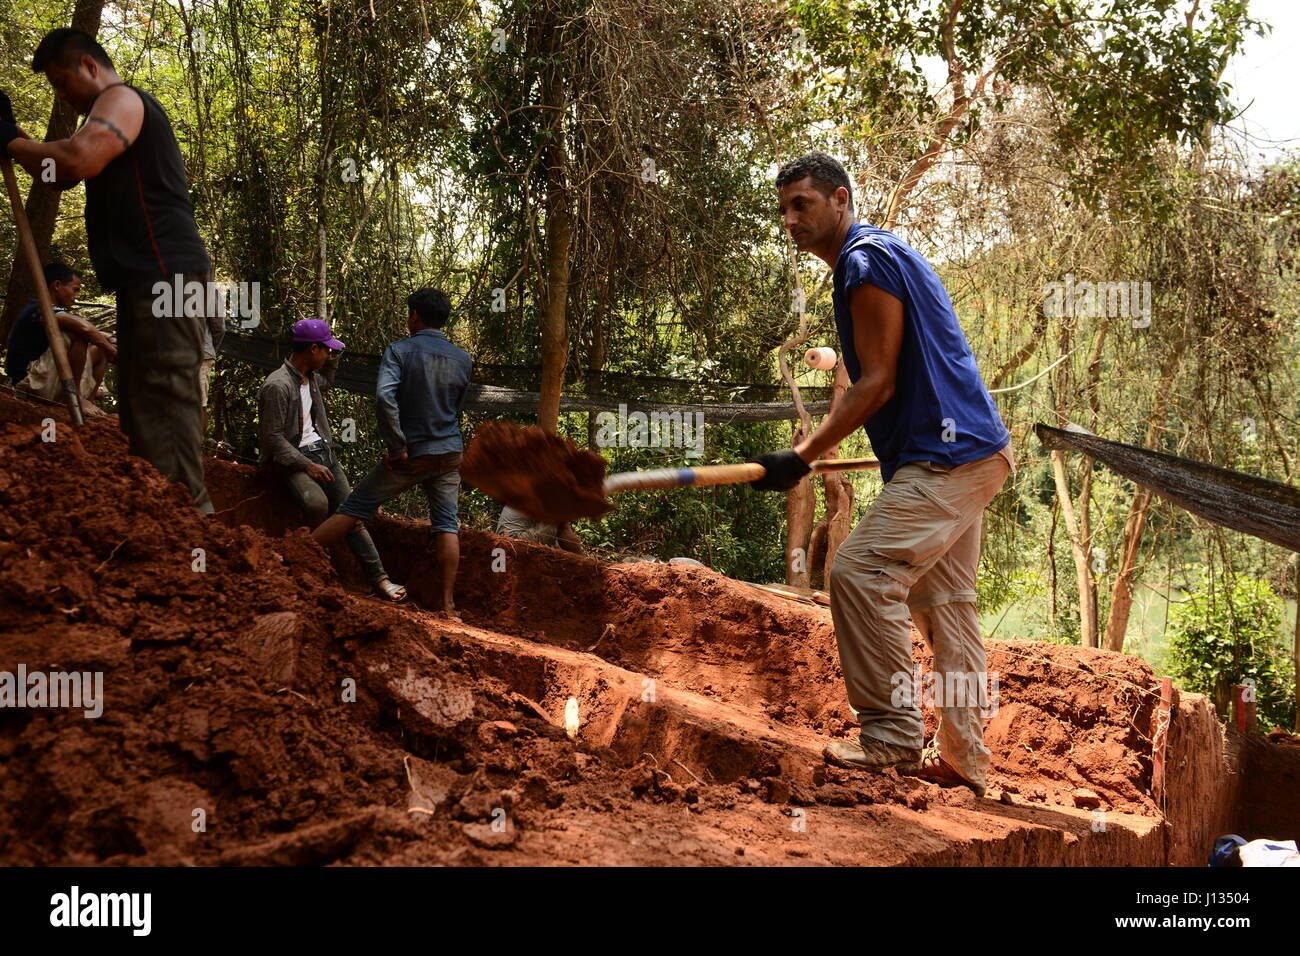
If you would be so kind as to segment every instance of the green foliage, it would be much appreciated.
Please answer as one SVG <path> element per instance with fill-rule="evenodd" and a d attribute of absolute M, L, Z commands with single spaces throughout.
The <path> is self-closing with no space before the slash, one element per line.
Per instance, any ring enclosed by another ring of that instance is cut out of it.
<path fill-rule="evenodd" d="M 989 511 L 979 590 L 981 611 L 1010 615 L 997 635 L 1079 642 L 1079 595 L 1051 472 L 1027 433 L 1033 422 L 1072 418 L 1115 438 L 1144 444 L 1158 370 L 1183 362 L 1156 427 L 1168 450 L 1282 479 L 1297 450 L 1268 418 L 1296 419 L 1294 330 L 1297 169 L 1294 161 L 1249 176 L 1230 164 L 1206 167 L 1180 149 L 1225 115 L 1221 66 L 1255 25 L 1240 0 L 1201 3 L 1190 25 L 1172 2 L 837 0 L 647 2 L 524 0 L 478 5 L 440 0 L 205 0 L 201 3 L 109 6 L 102 38 L 127 79 L 153 91 L 168 108 L 185 154 L 199 223 L 223 279 L 261 282 L 262 328 L 281 335 L 324 300 L 336 332 L 354 354 L 376 353 L 404 332 L 404 298 L 415 285 L 440 285 L 454 300 L 449 334 L 482 364 L 538 365 L 549 187 L 562 185 L 573 221 L 565 388 L 601 393 L 603 371 L 698 379 L 700 399 L 731 400 L 724 382 L 780 383 L 773 351 L 794 332 L 791 267 L 771 193 L 773 164 L 814 146 L 839 154 L 858 182 L 859 215 L 874 220 L 947 116 L 950 99 L 923 67 L 952 52 L 972 94 L 984 69 L 998 66 L 951 131 L 951 167 L 927 175 L 901 231 L 940 270 L 989 387 L 1028 386 L 995 394 L 1022 458 L 1018 484 Z M 629 494 L 605 520 L 578 529 L 603 555 L 691 556 L 739 578 L 781 580 L 785 498 L 738 487 Z M 42 135 L 52 94 L 26 65 L 41 34 L 67 21 L 73 4 L 0 0 L 0 77 L 29 133 Z M 1115 322 L 1037 323 L 1042 284 L 1070 273 L 1089 280 L 1151 280 L 1157 321 L 1145 334 Z M 245 461 L 257 457 L 256 397 L 264 372 L 220 359 L 209 436 L 228 440 Z M 1073 457 L 1066 467 L 1075 493 L 1088 475 L 1091 543 L 1116 564 L 1132 485 Z M 1205 531 L 1170 506 L 1151 508 L 1142 559 L 1205 560 Z M 345 469 L 356 481 L 382 454 L 370 396 L 328 395 L 335 429 L 351 417 L 357 438 L 341 450 Z M 739 461 L 790 441 L 789 426 L 708 423 L 705 462 Z M 808 345 L 836 345 L 821 265 L 800 260 L 814 331 Z M 81 190 L 64 193 L 54 252 L 86 267 Z M 1249 573 L 1282 586 L 1291 572 L 1275 548 L 1250 539 L 1234 545 Z M 612 471 L 684 464 L 680 450 L 606 449 Z M 461 512 L 469 527 L 493 528 L 499 506 L 467 489 Z M 856 521 L 880 488 L 876 475 L 853 475 Z M 588 445 L 587 415 L 561 415 L 561 431 Z M 390 509 L 421 517 L 426 506 L 417 490 Z M 549 76 L 567 104 L 559 114 L 542 101 Z M 843 443 L 843 456 L 872 454 L 860 432 Z M 1098 574 L 1104 616 L 1114 571 Z M 0 216 L 0 246 L 13 247 L 12 222 Z M 1258 422 L 1256 439 L 1242 439 L 1244 419 Z M 558 176 L 548 148 L 561 146 Z M 465 415 L 467 437 L 481 417 Z"/>
<path fill-rule="evenodd" d="M 1056 114 L 1050 134 L 1070 175 L 1068 193 L 1097 207 L 1145 193 L 1149 203 L 1159 148 L 1163 143 L 1200 141 L 1213 124 L 1225 121 L 1232 112 L 1221 77 L 1226 61 L 1240 49 L 1247 33 L 1262 27 L 1248 15 L 1246 0 L 1225 0 L 1197 6 L 1191 23 L 1174 3 L 1145 0 L 1060 0 L 1003 0 L 944 4 L 931 0 L 793 1 L 790 8 L 815 54 L 810 59 L 827 70 L 811 72 L 808 95 L 828 112 L 859 117 L 857 133 L 871 150 L 873 164 L 898 168 L 884 180 L 891 185 L 925 148 L 932 128 L 914 120 L 943 114 L 946 107 L 921 68 L 923 58 L 940 58 L 968 95 L 987 82 L 991 96 L 971 101 L 968 120 L 953 130 L 953 141 L 965 142 L 981 128 L 984 115 L 1005 108 L 1016 89 L 1039 88 L 1051 94 Z"/>
<path fill-rule="evenodd" d="M 754 491 L 745 485 L 623 493 L 614 498 L 617 508 L 598 521 L 577 523 L 576 529 L 587 544 L 612 556 L 690 557 L 731 576 L 752 581 L 784 581 L 784 495 Z M 706 458 L 687 460 L 678 449 L 602 448 L 602 452 L 610 462 L 610 473 L 629 470 L 742 461 L 781 443 L 779 426 L 747 426 L 706 425 Z"/>
<path fill-rule="evenodd" d="M 1241 575 L 1228 582 L 1212 582 L 1208 570 L 1203 567 L 1187 601 L 1173 606 L 1170 615 L 1168 669 L 1185 689 L 1209 695 L 1221 715 L 1229 714 L 1232 685 L 1254 681 L 1259 728 L 1266 732 L 1275 724 L 1290 729 L 1295 721 L 1295 666 L 1281 635 L 1281 614 L 1278 599 L 1266 582 Z"/>

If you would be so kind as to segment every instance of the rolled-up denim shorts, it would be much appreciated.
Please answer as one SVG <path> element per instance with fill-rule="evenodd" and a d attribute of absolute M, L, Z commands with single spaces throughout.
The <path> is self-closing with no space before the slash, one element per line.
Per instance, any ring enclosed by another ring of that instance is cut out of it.
<path fill-rule="evenodd" d="M 419 456 L 391 463 L 391 468 L 381 461 L 358 484 L 337 510 L 338 514 L 364 519 L 371 518 L 380 506 L 418 484 L 422 486 L 429 504 L 431 527 L 434 532 L 458 533 L 458 495 L 460 483 L 459 467 L 462 455 L 459 451 L 444 454 Z"/>

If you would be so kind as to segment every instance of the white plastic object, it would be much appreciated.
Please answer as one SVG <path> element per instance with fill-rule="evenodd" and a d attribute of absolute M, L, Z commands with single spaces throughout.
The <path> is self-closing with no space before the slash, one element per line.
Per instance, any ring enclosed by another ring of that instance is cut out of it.
<path fill-rule="evenodd" d="M 835 368 L 838 360 L 836 351 L 829 347 L 808 348 L 803 361 L 810 367 L 819 370 L 829 370 Z"/>
<path fill-rule="evenodd" d="M 564 718 L 566 734 L 571 738 L 576 737 L 580 725 L 579 716 L 579 705 L 576 698 L 571 697 L 566 701 Z"/>

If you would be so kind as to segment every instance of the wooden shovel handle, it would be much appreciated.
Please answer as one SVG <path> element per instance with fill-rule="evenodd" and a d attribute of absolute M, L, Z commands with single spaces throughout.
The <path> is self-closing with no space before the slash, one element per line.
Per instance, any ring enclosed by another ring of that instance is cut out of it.
<path fill-rule="evenodd" d="M 742 463 L 691 468 L 673 468 L 621 473 L 610 476 L 605 480 L 604 489 L 606 495 L 634 489 L 661 489 L 692 486 L 705 486 L 744 483 L 762 478 L 766 472 L 758 463 Z M 824 460 L 813 462 L 812 473 L 871 469 L 880 467 L 877 459 L 854 459 Z"/>
<path fill-rule="evenodd" d="M 833 472 L 876 469 L 880 467 L 880 460 L 867 458 L 857 458 L 853 459 L 816 460 L 811 467 L 813 473 Z"/>

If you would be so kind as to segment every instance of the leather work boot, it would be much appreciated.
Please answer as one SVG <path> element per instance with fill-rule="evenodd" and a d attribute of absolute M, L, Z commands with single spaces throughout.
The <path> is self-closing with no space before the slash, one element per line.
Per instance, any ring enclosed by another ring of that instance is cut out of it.
<path fill-rule="evenodd" d="M 941 757 L 938 747 L 927 747 L 922 754 L 915 775 L 943 787 L 964 786 L 972 790 L 977 797 L 984 797 L 986 790 L 985 786 L 966 779 Z"/>
<path fill-rule="evenodd" d="M 857 738 L 830 742 L 824 749 L 823 756 L 828 762 L 845 768 L 878 771 L 892 766 L 901 773 L 916 772 L 919 768 L 920 750 L 892 744 L 867 738 Z"/>

